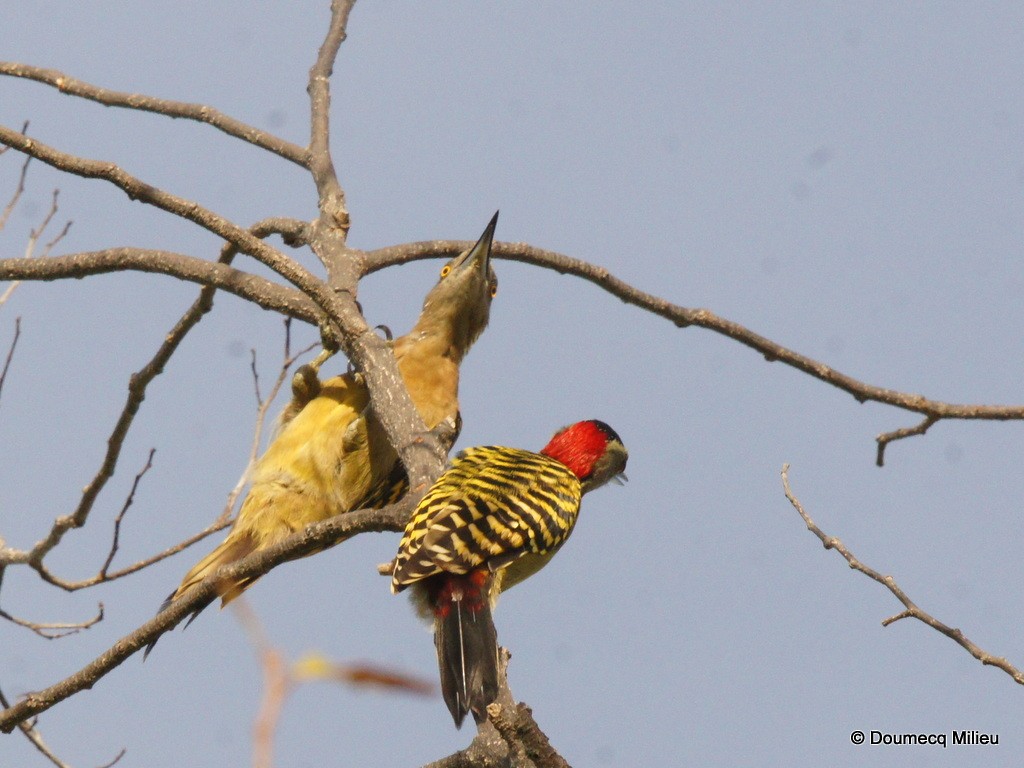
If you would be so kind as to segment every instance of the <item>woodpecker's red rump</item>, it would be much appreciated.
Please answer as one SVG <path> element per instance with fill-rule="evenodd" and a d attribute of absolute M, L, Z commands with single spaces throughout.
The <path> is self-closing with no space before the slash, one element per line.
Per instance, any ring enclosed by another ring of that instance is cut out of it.
<path fill-rule="evenodd" d="M 441 618 L 447 617 L 452 609 L 453 605 L 459 604 L 472 615 L 481 612 L 489 600 L 487 592 L 489 572 L 485 570 L 478 570 L 465 575 L 442 574 L 429 579 L 427 587 L 431 595 L 432 603 L 435 607 L 435 615 Z"/>
<path fill-rule="evenodd" d="M 610 426 L 598 420 L 590 420 L 575 423 L 556 433 L 540 452 L 559 461 L 569 468 L 578 478 L 583 479 L 591 474 L 596 463 L 603 456 L 608 445 L 612 441 L 622 442 L 620 438 Z"/>

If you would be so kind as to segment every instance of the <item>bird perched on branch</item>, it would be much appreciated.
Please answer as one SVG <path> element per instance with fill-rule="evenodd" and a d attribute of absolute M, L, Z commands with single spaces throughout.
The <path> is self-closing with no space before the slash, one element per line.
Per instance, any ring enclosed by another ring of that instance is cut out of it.
<path fill-rule="evenodd" d="M 331 353 L 326 351 L 312 363 L 299 369 L 292 381 L 293 399 L 282 414 L 279 430 L 253 471 L 251 488 L 225 541 L 187 573 L 180 585 L 164 604 L 164 608 L 221 567 L 277 543 L 308 525 L 354 509 L 384 506 L 403 495 L 407 483 L 405 471 L 370 405 L 369 393 L 361 373 L 350 373 L 319 382 L 318 369 Z M 439 281 L 425 298 L 421 314 L 412 330 L 392 343 L 399 370 L 413 402 L 428 429 L 433 429 L 446 420 L 458 424 L 459 365 L 488 322 L 490 305 L 498 286 L 491 264 L 491 249 L 498 213 L 496 213 L 474 247 L 443 265 Z M 224 606 L 241 593 L 255 578 L 219 582 L 216 588 Z"/>
<path fill-rule="evenodd" d="M 443 697 L 458 727 L 470 711 L 478 723 L 486 719 L 486 706 L 495 700 L 498 691 L 497 638 L 490 612 L 499 594 L 541 570 L 567 539 L 575 526 L 583 494 L 623 475 L 629 455 L 617 433 L 604 422 L 593 420 L 575 423 L 557 432 L 539 453 L 494 445 L 463 450 L 423 497 L 404 532 L 392 573 L 392 591 L 397 593 L 412 585 L 414 602 L 421 616 L 433 621 Z"/>

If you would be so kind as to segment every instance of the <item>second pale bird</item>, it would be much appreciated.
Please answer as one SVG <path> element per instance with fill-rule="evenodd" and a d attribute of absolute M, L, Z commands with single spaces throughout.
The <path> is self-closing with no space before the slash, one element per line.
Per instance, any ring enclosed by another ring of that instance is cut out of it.
<path fill-rule="evenodd" d="M 369 404 L 369 394 L 361 374 L 350 373 L 319 382 L 317 374 L 320 358 L 295 376 L 293 401 L 285 410 L 279 432 L 255 467 L 251 488 L 227 537 L 213 552 L 194 566 L 164 604 L 168 605 L 219 568 L 275 544 L 309 524 L 355 509 L 384 505 L 400 497 L 406 486 L 405 471 Z M 498 287 L 490 261 L 497 212 L 474 247 L 445 264 L 438 282 L 426 297 L 418 321 L 410 332 L 392 342 L 399 369 L 412 400 L 428 429 L 458 418 L 459 364 L 488 323 L 491 301 Z M 221 581 L 216 590 L 225 606 L 256 579 Z"/>

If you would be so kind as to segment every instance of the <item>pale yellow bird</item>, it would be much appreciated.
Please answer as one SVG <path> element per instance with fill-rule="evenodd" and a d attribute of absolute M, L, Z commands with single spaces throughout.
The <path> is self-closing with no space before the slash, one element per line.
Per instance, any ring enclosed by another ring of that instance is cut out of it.
<path fill-rule="evenodd" d="M 231 531 L 220 545 L 188 572 L 177 589 L 165 602 L 164 608 L 224 565 L 275 544 L 308 525 L 354 509 L 382 506 L 400 497 L 407 485 L 404 468 L 369 406 L 369 394 L 362 375 L 352 372 L 319 383 L 316 370 L 327 356 L 301 368 L 293 380 L 293 399 L 283 412 L 278 433 L 256 465 L 250 489 Z M 490 259 L 497 212 L 474 247 L 445 264 L 438 282 L 426 296 L 418 321 L 410 332 L 392 342 L 398 367 L 412 400 L 428 429 L 433 429 L 447 419 L 458 421 L 459 365 L 486 326 L 497 283 Z M 224 606 L 243 592 L 256 578 L 220 582 L 217 591 Z"/>

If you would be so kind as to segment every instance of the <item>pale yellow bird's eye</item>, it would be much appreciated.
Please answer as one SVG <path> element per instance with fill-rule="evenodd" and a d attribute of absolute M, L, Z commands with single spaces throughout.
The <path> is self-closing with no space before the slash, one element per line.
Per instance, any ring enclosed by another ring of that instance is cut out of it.
<path fill-rule="evenodd" d="M 440 276 L 442 279 L 446 277 L 450 274 L 452 268 L 450 264 L 446 264 L 440 272 Z"/>

